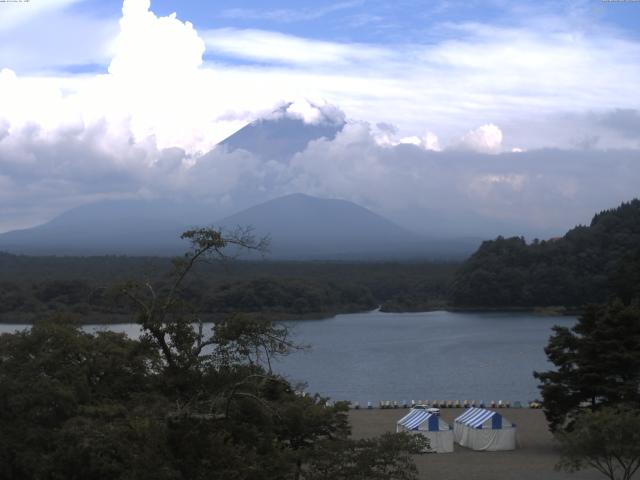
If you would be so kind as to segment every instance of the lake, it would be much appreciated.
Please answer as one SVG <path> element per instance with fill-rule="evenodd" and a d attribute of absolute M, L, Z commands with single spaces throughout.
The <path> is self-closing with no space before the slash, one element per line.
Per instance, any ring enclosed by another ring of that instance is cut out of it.
<path fill-rule="evenodd" d="M 532 372 L 550 368 L 543 350 L 548 340 L 553 325 L 572 326 L 576 320 L 572 317 L 553 317 L 521 313 L 457 313 L 441 311 L 422 313 L 383 313 L 375 312 L 339 315 L 330 319 L 284 323 L 291 328 L 296 342 L 312 346 L 308 351 L 297 352 L 276 362 L 273 367 L 292 381 L 307 381 L 309 393 L 318 392 L 333 399 L 376 403 L 380 400 L 440 400 L 457 399 L 529 401 L 540 396 Z M 107 328 L 135 336 L 139 331 L 137 325 L 86 326 L 89 332 Z M 0 331 L 14 331 L 25 326 L 0 325 Z"/>
<path fill-rule="evenodd" d="M 401 314 L 375 312 L 344 315 L 325 320 L 291 323 L 298 342 L 312 344 L 310 352 L 297 353 L 279 362 L 277 368 L 292 380 L 307 379 L 309 392 L 318 392 L 336 399 L 378 402 L 382 400 L 440 399 L 513 400 L 529 401 L 540 396 L 532 371 L 550 369 L 544 351 L 553 325 L 572 326 L 577 319 L 570 317 L 553 317 L 516 313 L 457 313 L 439 311 L 427 313 Z"/>

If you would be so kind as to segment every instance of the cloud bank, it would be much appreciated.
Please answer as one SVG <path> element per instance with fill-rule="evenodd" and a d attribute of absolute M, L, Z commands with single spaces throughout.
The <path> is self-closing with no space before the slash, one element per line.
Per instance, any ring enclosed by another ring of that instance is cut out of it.
<path fill-rule="evenodd" d="M 152 197 L 190 198 L 207 203 L 219 216 L 281 194 L 297 192 L 352 200 L 420 230 L 464 235 L 508 233 L 558 233 L 599 210 L 636 196 L 640 173 L 639 99 L 634 79 L 640 78 L 640 46 L 609 32 L 601 32 L 596 39 L 568 33 L 558 24 L 536 32 L 471 24 L 442 26 L 455 38 L 430 45 L 377 46 L 318 41 L 258 30 L 219 29 L 199 32 L 175 15 L 160 17 L 151 12 L 149 0 L 124 0 L 117 38 L 102 49 L 112 56 L 103 74 L 22 76 L 5 67 L 0 72 L 0 230 L 36 225 L 71 207 L 100 199 Z M 214 148 L 217 143 L 255 118 L 275 119 L 282 114 L 311 125 L 347 123 L 335 139 L 313 140 L 303 152 L 283 161 L 264 161 L 244 151 Z M 241 58 L 255 63 L 236 63 Z"/>
<path fill-rule="evenodd" d="M 322 138 L 311 142 L 305 150 L 284 161 L 266 160 L 245 151 L 217 148 L 202 156 L 192 157 L 180 148 L 159 149 L 153 144 L 112 144 L 106 149 L 98 141 L 106 132 L 99 129 L 79 135 L 72 131 L 52 139 L 33 134 L 15 143 L 0 142 L 0 159 L 13 158 L 13 162 L 2 162 L 0 201 L 4 206 L 0 220 L 11 227 L 12 218 L 34 218 L 45 212 L 52 215 L 60 210 L 93 200 L 115 198 L 168 198 L 194 201 L 210 206 L 212 221 L 237 210 L 288 193 L 302 192 L 323 197 L 348 199 L 372 209 L 416 230 L 434 235 L 489 236 L 500 234 L 522 234 L 545 237 L 558 234 L 579 222 L 587 222 L 595 211 L 635 197 L 640 179 L 640 160 L 637 151 L 538 150 L 519 153 L 484 153 L 452 149 L 436 151 L 408 143 L 381 145 L 377 137 L 379 129 L 363 122 L 348 122 L 333 140 Z"/>

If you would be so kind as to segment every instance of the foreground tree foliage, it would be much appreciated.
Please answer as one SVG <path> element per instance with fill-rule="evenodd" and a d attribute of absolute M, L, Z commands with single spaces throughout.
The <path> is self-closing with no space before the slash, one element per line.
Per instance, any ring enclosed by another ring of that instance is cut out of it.
<path fill-rule="evenodd" d="M 555 327 L 545 351 L 555 369 L 547 372 L 535 372 L 534 376 L 539 379 L 545 413 L 551 428 L 561 445 L 562 457 L 558 467 L 572 472 L 588 467 L 596 469 L 612 480 L 629 480 L 640 467 L 640 350 L 640 253 L 637 242 L 627 245 L 628 240 L 637 234 L 640 223 L 640 202 L 634 201 L 617 209 L 595 216 L 590 233 L 583 239 L 581 259 L 592 265 L 604 262 L 609 275 L 604 289 L 589 300 L 596 300 L 608 294 L 608 303 L 588 306 L 573 328 Z M 596 239 L 604 248 L 602 258 L 590 260 L 586 254 Z"/>
<path fill-rule="evenodd" d="M 409 455 L 423 447 L 417 438 L 405 435 L 390 435 L 379 439 L 350 441 L 346 403 L 328 406 L 325 398 L 298 395 L 286 380 L 271 372 L 271 359 L 295 349 L 285 330 L 262 320 L 237 316 L 218 322 L 209 332 L 178 292 L 196 263 L 211 257 L 225 260 L 229 247 L 264 249 L 264 243 L 256 242 L 246 230 L 226 236 L 208 228 L 184 233 L 194 248 L 175 263 L 168 288 L 159 289 L 150 283 L 128 284 L 120 290 L 137 307 L 142 336 L 136 340 L 111 332 L 87 333 L 61 319 L 35 325 L 31 330 L 0 336 L 0 479 L 151 479 L 158 480 L 367 478 L 414 479 L 417 473 Z M 347 477 L 344 472 L 357 471 L 357 476 Z M 330 476 L 318 476 L 320 471 L 330 472 Z"/>
<path fill-rule="evenodd" d="M 593 467 L 611 480 L 630 480 L 634 474 L 640 467 L 640 409 L 632 409 L 624 408 L 605 408 L 595 412 L 587 412 L 577 420 L 571 432 L 565 432 L 556 436 L 561 441 L 562 458 L 557 467 L 572 472 L 579 471 L 586 467 Z"/>
<path fill-rule="evenodd" d="M 406 434 L 401 435 L 388 433 L 378 438 L 353 441 L 326 441 L 318 442 L 315 449 L 310 452 L 309 459 L 304 468 L 304 478 L 308 480 L 384 480 L 388 479 L 407 480 L 415 478 L 418 472 L 410 454 L 418 454 L 428 447 L 429 442 L 425 437 Z"/>
<path fill-rule="evenodd" d="M 535 372 L 534 376 L 542 382 L 540 388 L 544 403 L 544 409 L 552 431 L 561 430 L 566 427 L 571 428 L 572 421 L 581 413 L 587 404 L 592 411 L 604 406 L 624 403 L 640 407 L 640 308 L 635 304 L 626 305 L 617 299 L 606 305 L 590 306 L 573 328 L 555 327 L 545 351 L 550 361 L 556 366 L 555 370 L 544 372 Z"/>

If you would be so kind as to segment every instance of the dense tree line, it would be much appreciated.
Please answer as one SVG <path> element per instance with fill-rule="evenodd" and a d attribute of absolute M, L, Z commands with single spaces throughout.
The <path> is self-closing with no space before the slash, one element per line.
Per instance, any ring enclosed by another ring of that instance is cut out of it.
<path fill-rule="evenodd" d="M 415 263 L 247 262 L 236 262 L 228 269 L 217 269 L 208 264 L 197 266 L 181 291 L 181 296 L 194 309 L 203 314 L 218 315 L 230 312 L 260 313 L 272 316 L 319 316 L 373 309 L 379 305 L 391 312 L 434 308 L 445 303 L 448 286 L 458 265 L 446 263 Z M 167 280 L 162 271 L 172 265 L 164 258 L 96 257 L 25 257 L 0 254 L 0 321 L 28 321 L 56 312 L 66 312 L 81 317 L 91 313 L 99 321 L 116 321 L 131 313 L 130 306 L 111 286 L 125 281 L 127 277 L 143 281 L 153 281 L 161 288 L 168 288 Z"/>
<path fill-rule="evenodd" d="M 249 281 L 209 284 L 202 282 L 190 282 L 181 293 L 183 301 L 189 301 L 192 308 L 201 313 L 221 314 L 230 312 L 303 314 L 359 311 L 376 308 L 377 304 L 368 288 L 354 284 L 329 282 L 324 284 L 307 280 L 262 277 Z M 80 280 L 51 280 L 27 285 L 23 285 L 6 282 L 0 283 L 0 313 L 7 314 L 15 313 L 38 314 L 64 311 L 77 313 L 130 314 L 129 304 L 112 289 L 95 286 L 89 282 Z"/>
<path fill-rule="evenodd" d="M 334 282 L 329 282 L 325 284 L 302 280 L 263 278 L 230 284 L 223 284 L 206 295 L 203 300 L 203 308 L 207 311 L 223 312 L 244 311 L 257 311 L 286 312 L 300 314 L 328 311 L 356 311 L 375 308 L 376 303 L 369 289 L 361 285 L 347 284 L 338 284 Z"/>
<path fill-rule="evenodd" d="M 463 264 L 457 273 L 451 289 L 451 302 L 458 307 L 506 307 L 557 306 L 580 307 L 590 303 L 606 301 L 611 293 L 612 280 L 625 278 L 630 272 L 625 271 L 630 260 L 637 258 L 640 247 L 640 200 L 636 199 L 615 209 L 604 211 L 596 215 L 589 226 L 578 226 L 561 238 L 544 241 L 535 240 L 529 244 L 522 238 L 502 238 L 484 242 L 475 254 Z"/>
<path fill-rule="evenodd" d="M 449 293 L 449 283 L 444 282 L 443 279 L 436 276 L 425 276 L 408 283 L 404 284 L 394 292 L 390 292 L 384 301 L 381 302 L 381 310 L 387 312 L 415 312 L 446 308 L 449 303 L 448 295 Z"/>

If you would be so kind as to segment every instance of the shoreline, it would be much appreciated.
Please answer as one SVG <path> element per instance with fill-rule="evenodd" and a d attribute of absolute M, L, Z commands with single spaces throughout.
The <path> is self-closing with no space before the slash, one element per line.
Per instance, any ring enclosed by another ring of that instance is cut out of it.
<path fill-rule="evenodd" d="M 578 316 L 582 314 L 583 309 L 560 307 L 506 307 L 502 308 L 474 307 L 462 307 L 440 306 L 425 310 L 419 310 L 385 311 L 380 306 L 371 310 L 313 312 L 304 314 L 265 312 L 240 312 L 236 315 L 258 316 L 276 322 L 286 322 L 324 320 L 340 315 L 371 313 L 394 314 L 411 314 L 430 313 L 440 311 L 454 313 L 528 313 L 539 316 Z M 66 312 L 50 313 L 29 313 L 19 312 L 15 317 L 10 313 L 4 313 L 0 315 L 0 325 L 30 325 L 62 316 L 68 318 L 70 322 L 80 325 L 118 325 L 135 324 L 135 313 L 119 314 Z M 203 322 L 210 323 L 216 320 L 234 315 L 230 313 L 210 313 L 201 315 Z M 82 320 L 90 316 L 89 322 Z"/>

